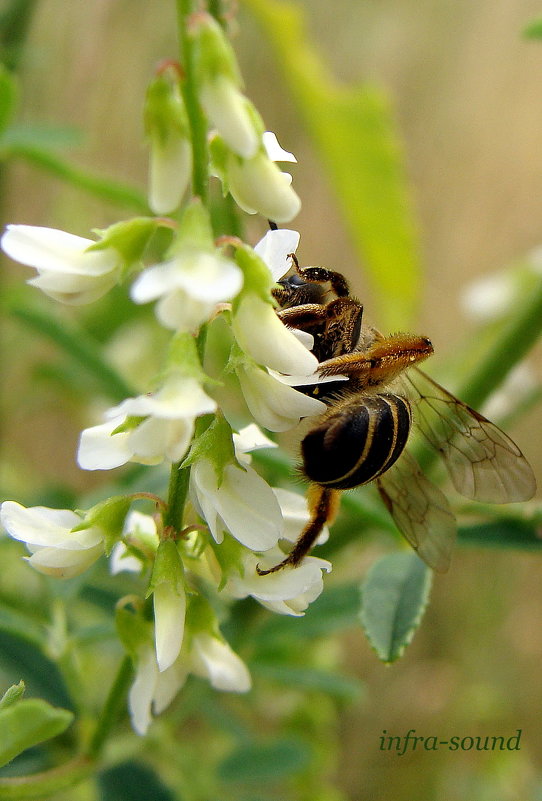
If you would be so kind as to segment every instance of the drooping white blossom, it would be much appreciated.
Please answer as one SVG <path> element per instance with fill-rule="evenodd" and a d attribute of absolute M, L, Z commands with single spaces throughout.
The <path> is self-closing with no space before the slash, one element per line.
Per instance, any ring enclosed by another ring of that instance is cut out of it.
<path fill-rule="evenodd" d="M 189 183 L 192 166 L 192 149 L 190 141 L 182 136 L 176 136 L 172 134 L 164 141 L 155 141 L 152 145 L 149 158 L 149 180 L 148 197 L 149 205 L 154 213 L 163 215 L 170 213 L 178 207 Z"/>
<path fill-rule="evenodd" d="M 301 206 L 301 201 L 291 185 L 291 177 L 281 171 L 277 164 L 268 157 L 264 150 L 260 149 L 253 157 L 246 159 L 239 156 L 234 153 L 230 153 L 226 164 L 226 172 L 228 188 L 238 205 L 248 213 L 259 213 L 265 217 L 278 223 L 288 223 L 299 213 Z"/>
<path fill-rule="evenodd" d="M 259 146 L 259 137 L 250 108 L 250 103 L 241 91 L 236 87 L 231 79 L 224 75 L 219 75 L 201 85 L 199 96 L 201 103 L 207 115 L 227 144 L 235 153 L 244 158 L 251 158 L 256 152 Z"/>
<path fill-rule="evenodd" d="M 144 464 L 157 464 L 165 460 L 176 462 L 184 456 L 192 438 L 196 417 L 216 410 L 216 402 L 207 395 L 195 379 L 172 373 L 157 392 L 128 399 L 105 412 L 106 422 L 86 429 L 81 434 L 78 452 L 78 464 L 85 470 L 110 469 L 132 461 Z M 119 430 L 131 417 L 136 418 L 136 424 L 124 430 Z"/>
<path fill-rule="evenodd" d="M 174 586 L 173 583 L 164 581 L 157 585 L 153 592 L 153 598 L 155 629 L 155 642 L 157 663 L 160 671 L 162 672 L 171 666 L 179 655 L 183 639 L 184 633 L 186 606 L 186 594 L 183 585 Z"/>
<path fill-rule="evenodd" d="M 17 540 L 24 542 L 32 555 L 25 558 L 37 571 L 58 578 L 69 578 L 79 575 L 94 563 L 104 553 L 104 533 L 97 525 L 77 531 L 71 530 L 81 524 L 81 517 L 71 510 L 61 510 L 38 506 L 27 508 L 14 501 L 5 501 L 2 505 L 0 513 L 0 522 L 10 536 Z"/>
<path fill-rule="evenodd" d="M 259 551 L 264 551 L 274 546 L 283 535 L 283 521 L 279 504 L 267 482 L 248 465 L 243 468 L 234 464 L 226 464 L 220 486 L 214 464 L 208 459 L 201 458 L 192 467 L 190 478 L 190 492 L 193 503 L 206 521 L 213 537 L 217 543 L 222 542 L 224 531 L 229 531 L 233 537 L 247 547 Z"/>
<path fill-rule="evenodd" d="M 237 341 L 242 350 L 249 354 L 257 363 L 286 374 L 307 375 L 314 373 L 318 365 L 317 359 L 280 320 L 271 305 L 250 291 L 241 298 L 234 312 L 232 326 Z"/>
<path fill-rule="evenodd" d="M 215 689 L 228 692 L 247 692 L 251 687 L 250 673 L 242 660 L 220 636 L 206 631 L 199 631 L 192 634 L 173 664 L 163 672 L 159 671 L 154 648 L 149 644 L 145 644 L 140 647 L 137 654 L 135 678 L 129 693 L 128 701 L 132 726 L 138 734 L 145 735 L 152 720 L 152 716 L 161 714 L 171 703 L 186 681 L 189 674 L 193 674 L 208 680 Z"/>
<path fill-rule="evenodd" d="M 134 572 L 140 572 L 144 564 L 143 557 L 151 558 L 158 548 L 159 542 L 155 519 L 150 515 L 142 513 L 136 510 L 132 510 L 126 515 L 122 533 L 122 541 L 115 544 L 111 552 L 109 562 L 110 570 L 113 575 L 123 571 Z M 141 554 L 141 559 L 129 551 L 126 542 L 137 552 Z"/>
<path fill-rule="evenodd" d="M 224 592 L 236 598 L 242 598 L 249 595 L 273 612 L 297 616 L 303 615 L 309 604 L 319 596 L 323 588 L 323 573 L 331 571 L 331 564 L 326 560 L 307 555 L 295 569 L 291 567 L 266 575 L 259 575 L 256 570 L 257 564 L 264 570 L 274 566 L 283 560 L 284 552 L 277 546 L 260 555 L 245 551 L 241 558 L 241 569 L 232 570 L 227 580 Z M 280 505 L 284 523 L 283 539 L 295 543 L 310 518 L 306 497 L 281 488 L 272 488 Z M 320 544 L 326 541 L 329 535 L 327 526 L 322 530 L 316 544 Z"/>
<path fill-rule="evenodd" d="M 288 430 L 298 423 L 301 418 L 322 413 L 326 409 L 326 405 L 317 399 L 303 394 L 257 366 L 246 363 L 237 368 L 237 373 L 245 400 L 252 415 L 258 424 L 271 431 L 279 432 Z"/>
<path fill-rule="evenodd" d="M 28 283 L 40 289 L 47 295 L 65 304 L 78 305 L 89 303 L 103 296 L 115 285 L 119 277 L 120 261 L 118 252 L 110 247 L 98 250 L 88 250 L 89 246 L 97 244 L 92 240 L 55 229 L 25 225 L 9 225 L 0 242 L 1 247 L 10 258 L 36 269 L 38 273 L 37 277 L 30 279 Z"/>
<path fill-rule="evenodd" d="M 266 575 L 259 575 L 256 570 L 257 565 L 264 570 L 271 568 L 282 561 L 284 554 L 279 547 L 274 547 L 260 557 L 247 550 L 242 561 L 242 575 L 238 573 L 231 574 L 225 588 L 227 593 L 236 598 L 243 598 L 250 595 L 265 607 L 276 613 L 297 616 L 303 615 L 309 604 L 319 596 L 323 589 L 323 572 L 331 571 L 331 562 L 312 556 L 306 556 L 296 568 L 289 567 Z"/>

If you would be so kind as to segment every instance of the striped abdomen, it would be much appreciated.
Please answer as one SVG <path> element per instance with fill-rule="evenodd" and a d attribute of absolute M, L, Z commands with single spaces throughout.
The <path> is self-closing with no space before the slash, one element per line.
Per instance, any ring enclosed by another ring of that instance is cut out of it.
<path fill-rule="evenodd" d="M 367 483 L 376 478 L 392 466 L 404 449 L 409 435 L 412 419 L 410 405 L 406 399 L 392 394 L 377 394 L 365 396 L 355 396 L 335 408 L 331 408 L 320 421 L 304 438 L 301 444 L 305 475 L 312 481 L 328 488 L 339 489 L 348 489 Z"/>

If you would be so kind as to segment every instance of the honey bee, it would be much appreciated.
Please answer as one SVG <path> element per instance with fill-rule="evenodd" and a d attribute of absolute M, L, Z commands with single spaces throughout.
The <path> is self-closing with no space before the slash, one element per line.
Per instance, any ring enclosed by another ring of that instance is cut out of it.
<path fill-rule="evenodd" d="M 428 337 L 401 333 L 385 337 L 374 328 L 362 324 L 363 305 L 350 295 L 348 283 L 342 274 L 319 267 L 300 267 L 294 255 L 290 255 L 296 272 L 279 282 L 273 293 L 279 305 L 278 316 L 286 326 L 313 335 L 313 351 L 319 363 L 317 374 L 326 381 L 296 388 L 325 402 L 329 408 L 316 420 L 301 442 L 302 472 L 310 482 L 309 503 L 311 518 L 287 557 L 272 569 L 257 571 L 262 575 L 298 564 L 310 550 L 325 524 L 333 521 L 341 492 L 375 481 L 381 497 L 400 531 L 427 565 L 442 573 L 448 569 L 456 534 L 456 520 L 444 493 L 424 474 L 407 447 L 413 427 L 419 431 L 426 445 L 442 458 L 456 490 L 465 497 L 482 502 L 505 503 L 530 500 L 536 490 L 536 482 L 531 467 L 515 443 L 495 425 L 440 386 L 416 366 L 434 352 Z"/>

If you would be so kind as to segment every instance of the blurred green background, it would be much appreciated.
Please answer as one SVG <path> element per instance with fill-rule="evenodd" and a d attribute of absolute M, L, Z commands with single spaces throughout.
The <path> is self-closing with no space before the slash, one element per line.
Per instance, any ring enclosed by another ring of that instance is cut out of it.
<path fill-rule="evenodd" d="M 401 138 L 420 237 L 423 269 L 422 294 L 416 330 L 431 335 L 439 361 L 445 362 L 475 329 L 460 307 L 460 290 L 467 282 L 510 264 L 542 243 L 542 42 L 525 40 L 520 33 L 541 11 L 535 0 L 335 0 L 296 3 L 305 10 L 312 43 L 340 81 L 372 80 L 388 93 Z M 328 728 L 330 781 L 342 798 L 361 801 L 428 799 L 499 801 L 542 800 L 542 564 L 537 554 L 463 547 L 457 551 L 449 574 L 435 578 L 430 606 L 421 627 L 402 660 L 388 668 L 379 663 L 359 628 L 351 627 L 338 639 L 320 644 L 366 687 L 360 700 L 344 705 L 338 722 Z M 18 70 L 23 101 L 19 121 L 76 128 L 84 133 L 68 152 L 71 162 L 144 189 L 147 169 L 141 115 L 144 90 L 158 60 L 176 56 L 173 4 L 133 0 L 40 0 L 35 6 Z M 95 421 L 93 408 L 81 406 L 81 387 L 61 400 L 51 376 L 36 369 L 54 354 L 54 348 L 15 321 L 5 323 L 2 400 L 4 487 L 24 496 L 30 486 L 46 487 L 49 493 L 88 492 L 104 478 L 77 471 L 74 457 L 79 429 Z M 331 266 L 347 274 L 372 323 L 372 293 L 353 248 L 332 189 L 283 82 L 280 69 L 248 9 L 241 2 L 235 43 L 249 95 L 283 146 L 296 154 L 299 164 L 291 169 L 304 207 L 292 226 L 301 231 L 300 261 Z M 3 175 L 3 221 L 64 228 L 83 236 L 118 219 L 119 211 L 24 163 L 12 163 Z M 400 735 L 411 729 L 424 736 L 511 735 L 522 728 L 521 750 L 508 753 L 447 752 L 385 753 L 378 749 L 381 731 Z M 530 412 L 511 432 L 541 477 L 541 417 L 539 410 Z M 348 563 L 334 568 L 360 578 L 379 553 L 378 541 L 365 548 L 362 543 L 348 550 Z M 14 288 L 31 272 L 4 261 L 5 287 Z M 250 220 L 246 234 L 253 242 L 266 230 L 263 221 Z M 529 362 L 540 381 L 540 350 L 535 350 Z"/>

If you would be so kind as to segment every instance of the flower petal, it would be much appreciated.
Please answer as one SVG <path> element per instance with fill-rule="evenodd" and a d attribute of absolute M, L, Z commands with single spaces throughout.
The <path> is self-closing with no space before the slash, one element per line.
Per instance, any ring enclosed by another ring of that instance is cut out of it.
<path fill-rule="evenodd" d="M 179 655 L 183 641 L 186 609 L 186 595 L 183 587 L 180 592 L 169 582 L 163 580 L 155 588 L 153 594 L 155 625 L 155 642 L 157 662 L 161 673 L 172 665 Z"/>
<path fill-rule="evenodd" d="M 158 669 L 154 649 L 151 645 L 145 644 L 139 648 L 135 679 L 129 691 L 128 702 L 132 726 L 138 735 L 145 735 L 152 720 L 151 707 L 158 677 Z"/>
<path fill-rule="evenodd" d="M 247 100 L 227 76 L 218 74 L 214 80 L 203 82 L 200 89 L 200 101 L 206 113 L 225 141 L 234 152 L 245 158 L 250 158 L 255 155 L 259 145 L 258 137 L 248 107 Z"/>
<path fill-rule="evenodd" d="M 102 275 L 114 269 L 117 259 L 115 252 L 110 249 L 97 250 L 86 252 L 87 247 L 96 244 L 95 241 L 77 236 L 60 230 L 43 227 L 23 225 L 9 225 L 1 240 L 1 247 L 10 258 L 37 269 L 55 272 L 80 274 L 94 276 Z"/>
<path fill-rule="evenodd" d="M 129 442 L 130 432 L 111 433 L 124 422 L 124 416 L 117 416 L 107 422 L 85 429 L 81 433 L 77 456 L 77 461 L 80 467 L 87 470 L 111 469 L 122 465 L 131 460 L 133 453 Z"/>
<path fill-rule="evenodd" d="M 254 249 L 258 256 L 264 261 L 271 271 L 273 279 L 277 281 L 285 275 L 291 267 L 292 260 L 288 258 L 292 253 L 295 253 L 299 244 L 300 235 L 297 231 L 286 229 L 269 230 L 265 235 L 256 245 Z"/>
<path fill-rule="evenodd" d="M 257 363 L 265 365 L 282 373 L 308 375 L 314 372 L 318 365 L 316 357 L 306 349 L 292 333 L 279 319 L 271 306 L 253 293 L 247 293 L 241 299 L 235 312 L 232 325 L 235 336 L 240 347 L 251 356 Z"/>
<path fill-rule="evenodd" d="M 251 687 L 251 679 L 250 674 L 245 664 L 226 642 L 205 632 L 201 632 L 194 636 L 191 652 L 192 664 L 192 672 L 199 676 L 208 678 L 214 688 L 222 691 L 247 692 Z"/>

